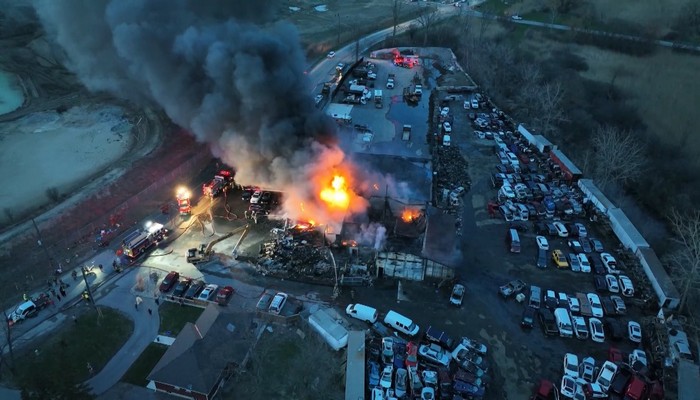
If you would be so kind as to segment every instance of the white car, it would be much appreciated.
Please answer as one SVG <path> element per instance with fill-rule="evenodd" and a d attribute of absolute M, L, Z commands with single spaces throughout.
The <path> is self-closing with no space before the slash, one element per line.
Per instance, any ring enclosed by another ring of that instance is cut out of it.
<path fill-rule="evenodd" d="M 393 362 L 394 352 L 393 347 L 394 349 L 394 341 L 392 337 L 382 337 L 382 353 L 381 357 L 383 362 L 386 364 L 390 364 Z"/>
<path fill-rule="evenodd" d="M 262 195 L 262 191 L 256 190 L 251 197 L 250 202 L 252 204 L 258 204 Z"/>
<path fill-rule="evenodd" d="M 440 115 L 443 117 L 449 116 L 448 115 L 450 111 L 449 107 L 443 107 L 441 110 Z"/>
<path fill-rule="evenodd" d="M 631 280 L 628 276 L 624 275 L 621 275 L 618 277 L 620 289 L 621 294 L 626 297 L 633 297 L 634 295 L 634 288 L 633 284 Z"/>
<path fill-rule="evenodd" d="M 521 16 L 517 15 L 512 15 L 511 18 L 513 20 L 522 20 L 523 18 Z"/>
<path fill-rule="evenodd" d="M 208 284 L 202 291 L 198 297 L 199 301 L 200 300 L 208 301 L 216 292 L 218 288 L 218 285 L 214 284 Z"/>
<path fill-rule="evenodd" d="M 384 400 L 384 393 L 382 389 L 378 388 L 373 388 L 372 391 L 371 396 L 371 400 Z"/>
<path fill-rule="evenodd" d="M 583 238 L 587 237 L 587 230 L 585 226 L 581 223 L 575 223 L 574 225 L 576 228 L 579 237 Z"/>
<path fill-rule="evenodd" d="M 481 355 L 486 355 L 488 349 L 486 345 L 482 343 L 475 340 L 473 340 L 467 337 L 462 337 L 460 343 L 462 345 L 469 349 L 470 349 Z"/>
<path fill-rule="evenodd" d="M 617 278 L 613 275 L 612 274 L 609 274 L 605 275 L 606 284 L 609 292 L 614 293 L 619 293 L 620 290 Z"/>
<path fill-rule="evenodd" d="M 617 264 L 615 259 L 611 254 L 607 253 L 602 253 L 600 254 L 601 260 L 602 262 L 609 274 L 610 273 L 620 273 L 617 269 Z"/>
<path fill-rule="evenodd" d="M 552 224 L 555 228 L 559 237 L 568 237 L 569 233 L 563 223 L 557 221 Z"/>
<path fill-rule="evenodd" d="M 641 343 L 642 337 L 642 332 L 640 324 L 634 321 L 629 321 L 628 324 L 628 332 L 629 338 L 632 342 L 637 343 Z"/>
<path fill-rule="evenodd" d="M 592 272 L 591 271 L 591 266 L 590 262 L 585 254 L 582 253 L 577 255 L 579 261 L 581 272 L 588 273 Z"/>
<path fill-rule="evenodd" d="M 543 236 L 536 236 L 536 240 L 538 248 L 544 250 L 549 250 L 549 246 L 547 238 Z"/>
<path fill-rule="evenodd" d="M 579 363 L 577 355 L 570 353 L 566 353 L 563 360 L 564 374 L 573 378 L 578 378 L 579 374 L 578 373 L 578 367 Z"/>
<path fill-rule="evenodd" d="M 430 361 L 444 366 L 448 366 L 450 362 L 450 354 L 446 353 L 439 345 L 434 343 L 427 345 L 421 345 L 419 348 L 418 354 L 422 357 Z"/>
<path fill-rule="evenodd" d="M 476 99 L 472 99 L 471 102 L 471 108 L 474 109 L 478 109 L 479 107 L 479 103 Z"/>
<path fill-rule="evenodd" d="M 595 367 L 595 359 L 591 357 L 584 358 L 579 366 L 579 376 L 584 380 L 590 383 L 594 381 Z"/>
<path fill-rule="evenodd" d="M 589 320 L 589 329 L 591 336 L 592 340 L 596 342 L 603 343 L 605 339 L 605 337 L 602 322 L 598 318 L 591 317 Z"/>
<path fill-rule="evenodd" d="M 327 58 L 334 58 L 336 54 L 334 51 L 330 51 L 327 55 Z"/>
<path fill-rule="evenodd" d="M 572 325 L 574 329 L 575 336 L 579 339 L 584 340 L 588 339 L 589 335 L 588 328 L 584 317 L 571 315 Z"/>
<path fill-rule="evenodd" d="M 421 395 L 420 399 L 423 400 L 434 400 L 436 399 L 435 394 L 435 389 L 431 387 L 427 386 L 421 390 Z"/>
<path fill-rule="evenodd" d="M 595 383 L 599 384 L 605 392 L 607 392 L 617 372 L 617 365 L 610 361 L 606 361 L 601 368 L 598 375 Z"/>
<path fill-rule="evenodd" d="M 588 293 L 587 298 L 591 306 L 591 311 L 593 316 L 598 318 L 602 318 L 604 314 L 602 306 L 602 304 L 598 295 L 594 293 Z"/>
<path fill-rule="evenodd" d="M 380 382 L 380 386 L 383 388 L 391 388 L 392 384 L 393 369 L 393 365 L 387 365 L 383 370 L 381 375 Z"/>
<path fill-rule="evenodd" d="M 562 378 L 561 384 L 560 391 L 563 396 L 567 398 L 573 398 L 576 388 L 576 384 L 575 379 L 565 374 Z"/>
<path fill-rule="evenodd" d="M 470 101 L 468 100 L 464 100 L 463 105 L 463 107 L 465 110 L 470 109 Z"/>
<path fill-rule="evenodd" d="M 443 128 L 444 132 L 449 133 L 453 132 L 452 131 L 451 124 L 448 122 L 444 122 L 443 124 Z"/>
<path fill-rule="evenodd" d="M 510 164 L 514 166 L 519 165 L 519 160 L 517 156 L 514 153 L 510 152 L 506 152 L 506 156 Z"/>
<path fill-rule="evenodd" d="M 646 366 L 648 365 L 647 357 L 645 351 L 640 349 L 634 349 L 631 354 L 630 352 L 628 359 L 629 363 L 630 366 L 634 366 L 635 362 L 638 362 Z"/>
<path fill-rule="evenodd" d="M 568 307 L 570 311 L 578 313 L 580 310 L 580 304 L 579 300 L 576 297 L 570 296 L 568 298 Z"/>

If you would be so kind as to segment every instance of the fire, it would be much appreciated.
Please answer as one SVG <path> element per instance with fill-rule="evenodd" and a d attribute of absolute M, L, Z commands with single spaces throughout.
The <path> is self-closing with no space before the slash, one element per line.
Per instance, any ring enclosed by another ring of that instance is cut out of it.
<path fill-rule="evenodd" d="M 420 215 L 420 214 L 419 210 L 407 208 L 402 212 L 401 217 L 404 222 L 409 223 L 415 221 Z"/>
<path fill-rule="evenodd" d="M 335 175 L 331 182 L 330 187 L 325 187 L 320 191 L 319 196 L 327 205 L 328 207 L 332 208 L 346 210 L 349 206 L 350 200 L 350 196 L 345 177 L 341 175 Z"/>

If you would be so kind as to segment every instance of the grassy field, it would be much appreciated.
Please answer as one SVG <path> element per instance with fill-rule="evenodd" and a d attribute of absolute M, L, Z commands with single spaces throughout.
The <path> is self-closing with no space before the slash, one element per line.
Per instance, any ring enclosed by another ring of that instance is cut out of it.
<path fill-rule="evenodd" d="M 160 320 L 160 333 L 167 336 L 176 337 L 187 322 L 195 323 L 204 310 L 201 308 L 176 304 L 171 302 L 166 302 L 159 308 Z"/>
<path fill-rule="evenodd" d="M 392 26 L 392 7 L 393 1 L 385 0 L 356 0 L 352 1 L 336 0 L 331 0 L 320 3 L 316 1 L 302 0 L 281 2 L 278 14 L 279 18 L 289 21 L 296 25 L 299 30 L 308 57 L 322 55 L 344 43 L 350 42 L 355 36 Z M 402 2 L 400 17 L 402 21 L 413 18 L 422 7 L 417 4 Z M 318 11 L 314 8 L 320 4 L 326 5 L 326 11 Z M 299 7 L 298 11 L 292 11 L 289 7 Z"/>
<path fill-rule="evenodd" d="M 29 381 L 31 386 L 37 378 L 43 384 L 56 380 L 67 381 L 74 383 L 82 382 L 92 375 L 87 367 L 88 363 L 93 367 L 93 374 L 99 372 L 121 347 L 131 334 L 133 330 L 133 322 L 118 312 L 102 307 L 103 317 L 98 320 L 97 314 L 92 311 L 80 316 L 77 323 L 68 322 L 57 332 L 36 346 L 29 346 L 25 352 L 19 354 L 15 354 L 17 371 L 21 381 Z"/>
<path fill-rule="evenodd" d="M 149 383 L 146 379 L 148 375 L 168 349 L 168 346 L 160 344 L 152 343 L 147 347 L 133 364 L 123 377 L 121 381 L 140 386 L 145 386 Z"/>

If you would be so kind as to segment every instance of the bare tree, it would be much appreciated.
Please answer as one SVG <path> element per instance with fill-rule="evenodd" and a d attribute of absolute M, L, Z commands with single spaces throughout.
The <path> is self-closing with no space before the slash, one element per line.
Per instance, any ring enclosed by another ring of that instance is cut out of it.
<path fill-rule="evenodd" d="M 633 137 L 630 131 L 620 131 L 617 127 L 608 126 L 598 127 L 593 138 L 593 174 L 602 189 L 611 184 L 624 184 L 635 181 L 644 171 L 647 163 L 646 156 L 646 148 L 638 138 Z"/>
<path fill-rule="evenodd" d="M 564 91 L 560 81 L 548 82 L 541 86 L 540 94 L 537 98 L 538 102 L 538 116 L 536 123 L 542 133 L 546 135 L 551 133 L 556 129 L 556 124 L 566 120 L 564 109 L 561 104 L 564 96 Z"/>
<path fill-rule="evenodd" d="M 676 18 L 675 27 L 685 38 L 696 36 L 700 36 L 700 1 L 696 0 L 690 0 L 683 7 Z"/>
<path fill-rule="evenodd" d="M 437 20 L 438 12 L 436 8 L 430 7 L 425 10 L 417 19 L 418 23 L 420 24 L 423 29 L 424 33 L 423 38 L 423 46 L 426 46 L 427 44 L 428 35 L 434 24 Z"/>
<path fill-rule="evenodd" d="M 403 3 L 401 0 L 394 0 L 392 6 L 392 20 L 393 24 L 392 41 L 392 45 L 395 45 L 395 39 L 397 28 L 398 23 L 399 25 L 400 16 Z"/>
<path fill-rule="evenodd" d="M 681 312 L 685 311 L 689 296 L 700 288 L 700 210 L 695 210 L 687 214 L 682 213 L 672 208 L 669 218 L 670 223 L 675 235 L 672 240 L 677 246 L 676 250 L 667 256 L 666 259 L 671 265 L 674 279 L 680 286 L 681 298 L 679 308 Z"/>

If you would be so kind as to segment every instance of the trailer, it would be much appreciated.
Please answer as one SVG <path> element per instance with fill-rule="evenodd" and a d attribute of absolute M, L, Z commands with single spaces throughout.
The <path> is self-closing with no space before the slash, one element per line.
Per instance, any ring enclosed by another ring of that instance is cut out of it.
<path fill-rule="evenodd" d="M 609 209 L 610 210 L 616 208 L 615 204 L 606 197 L 594 183 L 592 179 L 580 179 L 577 183 L 579 189 L 583 192 L 586 197 L 603 215 L 607 215 Z"/>
<path fill-rule="evenodd" d="M 649 245 L 641 234 L 634 225 L 620 208 L 614 208 L 608 210 L 607 214 L 613 231 L 625 249 L 628 249 L 635 254 L 640 247 L 649 247 Z"/>
<path fill-rule="evenodd" d="M 558 149 L 554 149 L 549 153 L 552 161 L 560 167 L 565 179 L 568 181 L 573 182 L 577 181 L 583 175 L 581 170 L 561 151 Z"/>
<path fill-rule="evenodd" d="M 659 307 L 670 309 L 676 309 L 680 303 L 680 295 L 677 289 L 655 253 L 650 247 L 639 247 L 635 253 L 657 297 Z"/>

